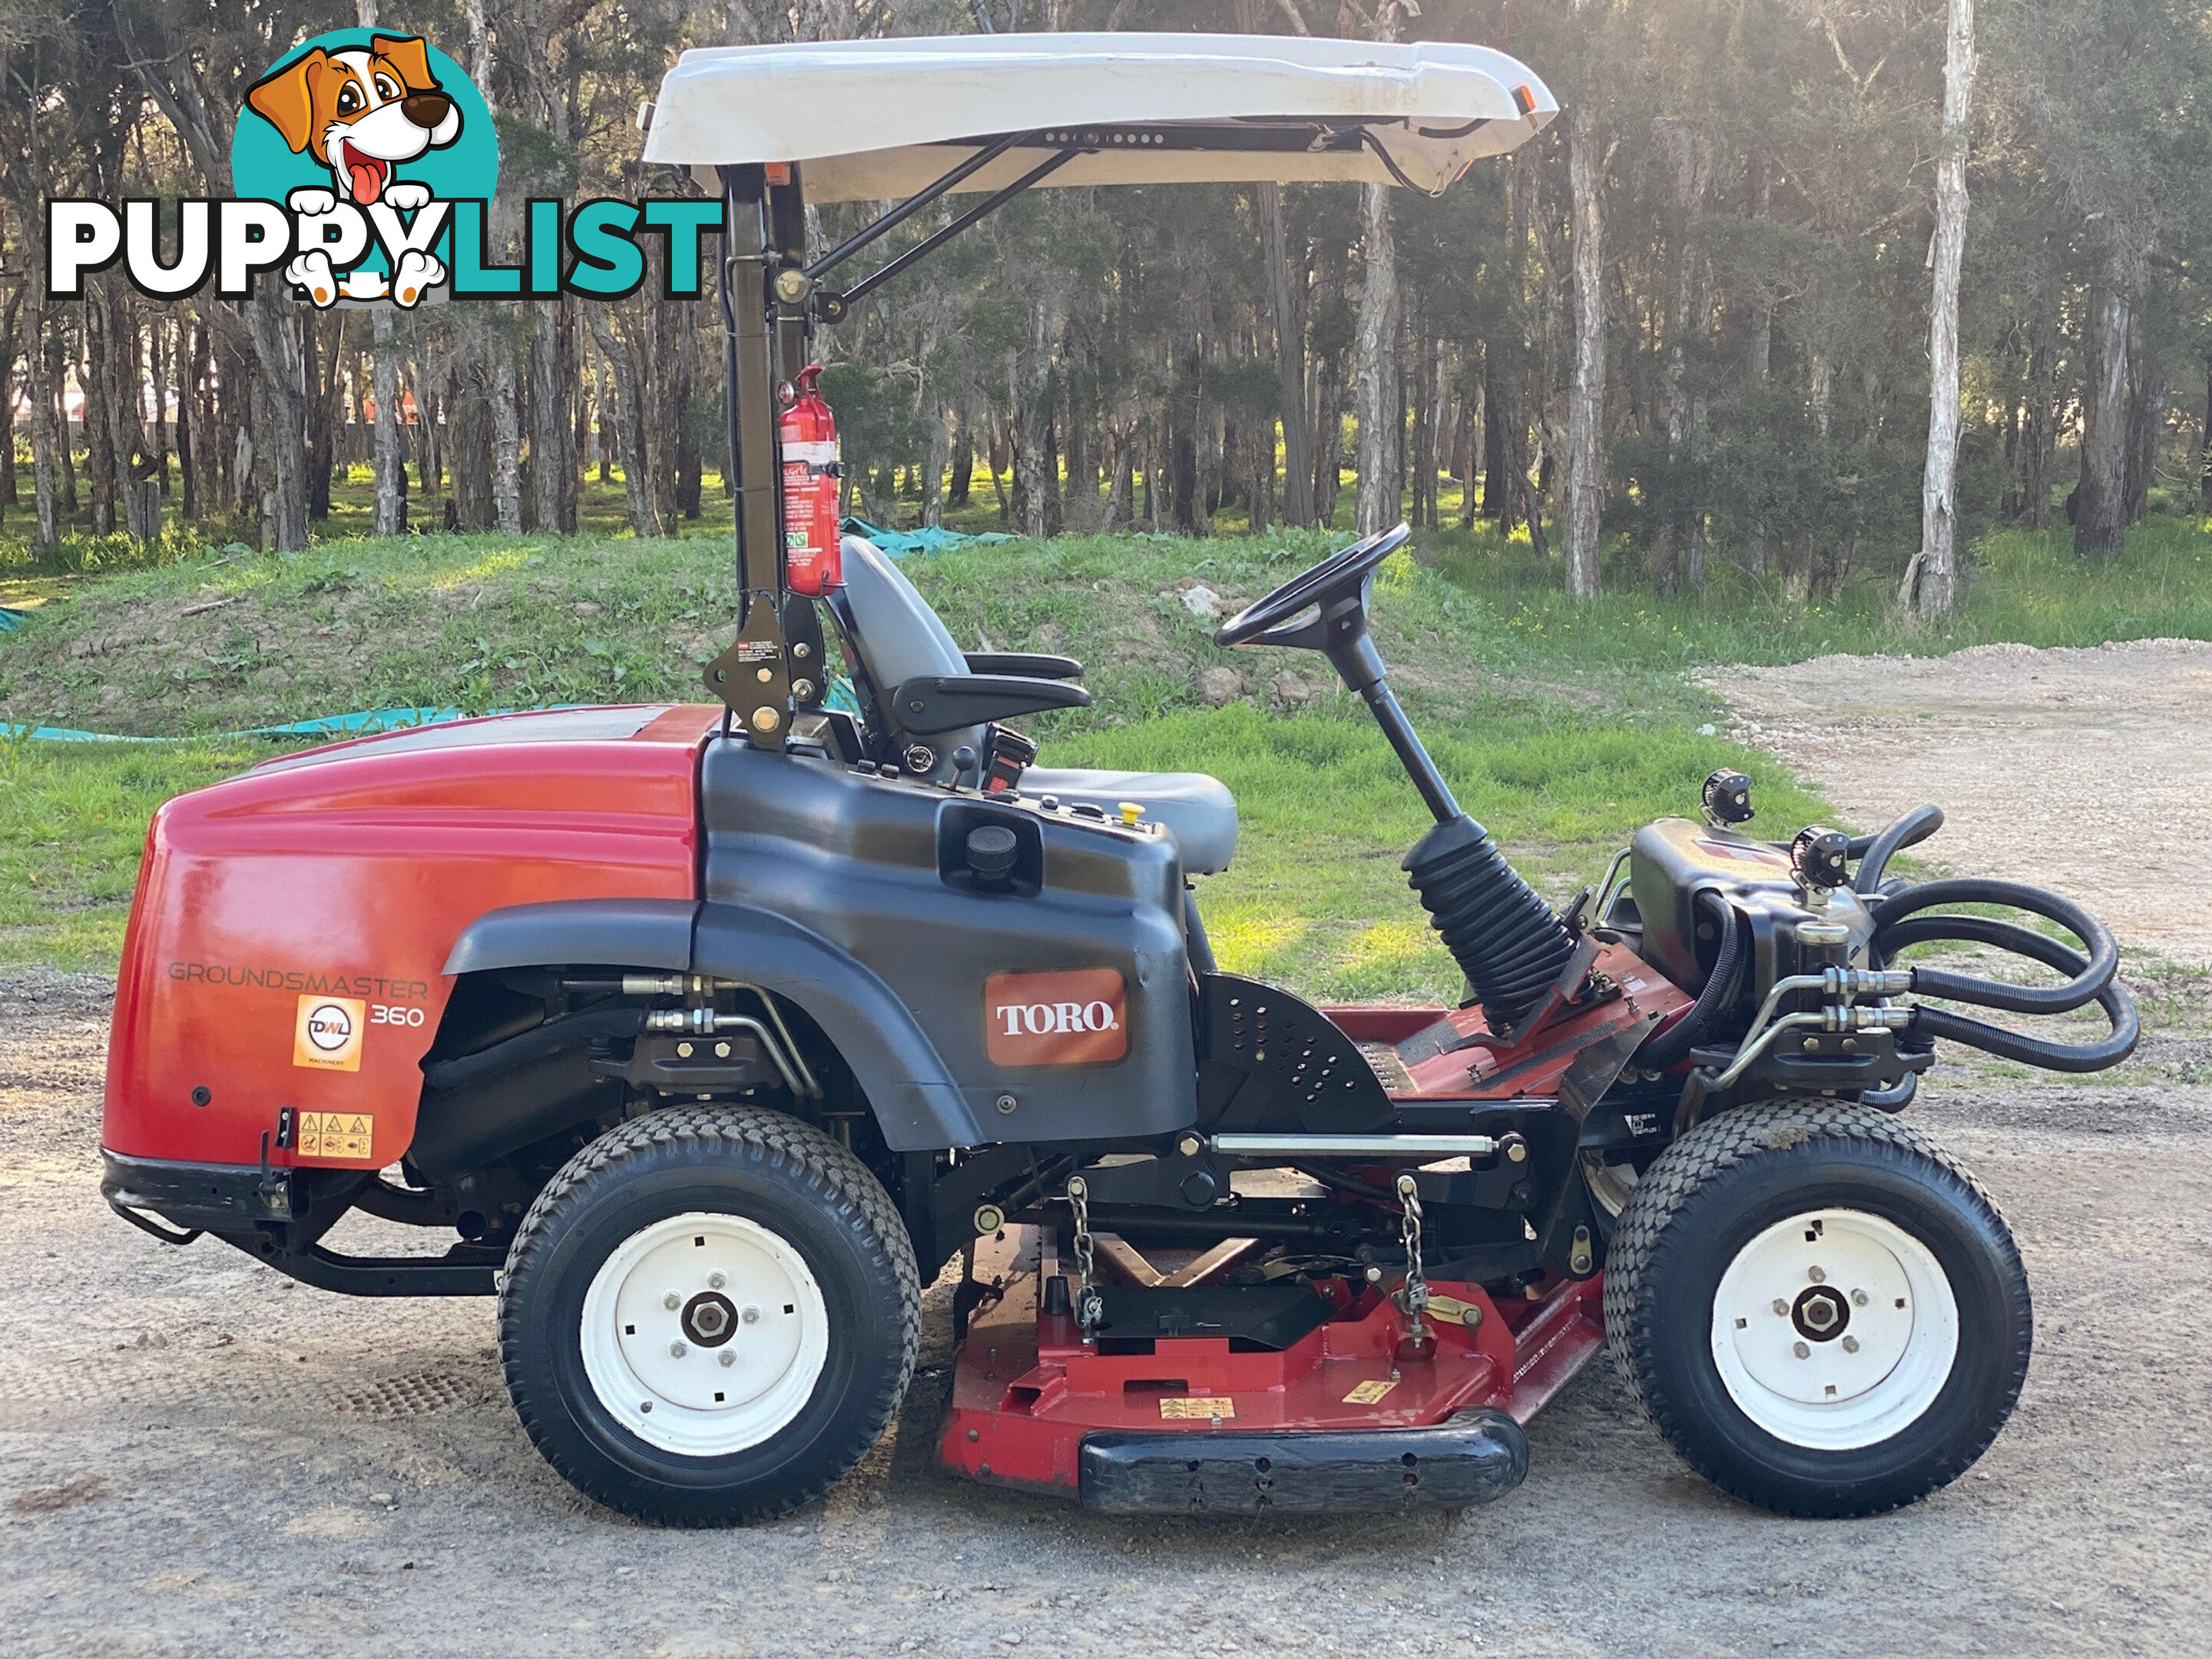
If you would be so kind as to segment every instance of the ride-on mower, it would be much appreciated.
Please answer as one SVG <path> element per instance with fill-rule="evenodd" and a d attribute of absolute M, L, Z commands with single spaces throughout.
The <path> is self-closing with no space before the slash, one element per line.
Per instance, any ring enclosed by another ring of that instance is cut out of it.
<path fill-rule="evenodd" d="M 1739 1498 L 1790 1514 L 1866 1514 L 1917 1500 L 1972 1465 L 2008 1418 L 2030 1352 L 2029 1292 L 2006 1224 L 1975 1181 L 1898 1116 L 1943 1038 L 2059 1071 L 2117 1064 L 2137 1032 L 2107 930 L 2070 902 L 2005 881 L 1894 879 L 1888 862 L 1942 822 L 1926 807 L 1871 836 L 1757 837 L 1742 776 L 1707 779 L 1698 813 L 1644 827 L 1599 881 L 1554 911 L 1462 811 L 1395 699 L 1368 626 L 1374 573 L 1409 538 L 1403 526 L 1348 546 L 1243 611 L 1220 644 L 1320 652 L 1372 713 L 1435 820 L 1403 867 L 1468 987 L 1459 1007 L 1325 1007 L 1215 965 L 1191 889 L 1235 852 L 1235 802 L 1206 776 L 1050 769 L 1009 721 L 1090 701 L 1064 658 L 967 652 L 878 550 L 824 527 L 827 412 L 805 372 L 813 331 L 1024 188 L 1223 180 L 1360 180 L 1436 190 L 1542 127 L 1556 105 L 1534 74 L 1480 48 L 1206 36 L 1082 35 L 870 42 L 688 52 L 648 112 L 647 161 L 689 166 L 718 187 L 742 609 L 733 643 L 706 669 L 714 705 L 550 710 L 380 736 L 283 757 L 164 805 L 152 825 L 118 982 L 104 1123 L 106 1195 L 127 1219 L 175 1243 L 207 1231 L 306 1283 L 362 1295 L 497 1295 L 505 1377 L 527 1431 L 556 1468 L 604 1504 L 665 1523 L 721 1524 L 783 1512 L 836 1482 L 882 1433 L 910 1382 L 925 1281 L 957 1255 L 958 1355 L 939 1444 L 950 1470 L 1115 1511 L 1242 1512 L 1468 1505 L 1522 1480 L 1528 1420 L 1607 1342 L 1655 1425 L 1696 1469 Z M 2047 989 L 1898 962 L 1935 939 L 1996 947 L 2057 970 Z M 1917 995 L 2028 1014 L 2099 1006 L 2110 1036 L 2064 1046 L 1910 1000 Z M 351 1210 L 445 1235 L 442 1254 L 346 1255 L 328 1242 Z M 827 281 L 856 254 L 957 191 L 983 198 L 848 287 Z M 807 201 L 896 201 L 863 231 L 810 258 Z M 1997 905 L 2060 923 L 2081 949 L 1987 913 Z M 841 664 L 861 712 L 824 701 Z"/>

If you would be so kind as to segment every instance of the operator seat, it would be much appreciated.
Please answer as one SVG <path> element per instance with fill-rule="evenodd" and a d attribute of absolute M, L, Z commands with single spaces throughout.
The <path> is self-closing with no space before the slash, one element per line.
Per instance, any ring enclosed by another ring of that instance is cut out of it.
<path fill-rule="evenodd" d="M 967 659 L 940 618 L 891 560 L 863 538 L 842 538 L 843 585 L 832 604 L 872 720 L 881 722 L 897 752 L 904 752 L 915 740 L 899 729 L 884 690 L 921 675 L 968 675 Z M 1146 772 L 1030 767 L 1020 775 L 1018 787 L 1025 795 L 1052 795 L 1066 804 L 1092 804 L 1112 816 L 1122 801 L 1137 802 L 1174 835 L 1186 874 L 1213 874 L 1227 868 L 1235 851 L 1239 825 L 1234 797 L 1224 784 L 1206 775 L 1188 772 Z M 982 754 L 989 728 L 979 726 L 931 735 L 926 744 L 938 758 L 930 776 L 942 784 L 952 781 L 951 752 L 963 744 Z"/>

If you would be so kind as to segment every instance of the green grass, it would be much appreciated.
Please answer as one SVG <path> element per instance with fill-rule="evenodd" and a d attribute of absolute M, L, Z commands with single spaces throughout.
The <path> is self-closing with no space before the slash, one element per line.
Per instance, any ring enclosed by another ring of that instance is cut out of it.
<path fill-rule="evenodd" d="M 5 592 L 46 602 L 21 630 L 0 637 L 0 718 L 194 738 L 159 747 L 0 744 L 0 962 L 112 967 L 146 817 L 161 798 L 243 767 L 268 746 L 208 739 L 223 730 L 374 706 L 457 703 L 465 709 L 702 696 L 695 665 L 726 641 L 732 586 L 726 541 L 702 535 L 665 540 L 428 536 L 386 542 L 331 540 L 292 557 L 205 552 L 111 575 L 19 574 Z M 1976 549 L 1960 615 L 1932 630 L 1893 615 L 1879 581 L 1857 581 L 1832 604 L 1799 605 L 1720 564 L 1705 594 L 1663 599 L 1622 587 L 1580 608 L 1559 595 L 1558 568 L 1518 538 L 1447 532 L 1387 566 L 1376 584 L 1376 635 L 1402 696 L 1462 802 L 1554 897 L 1591 878 L 1638 823 L 1692 808 L 1698 780 L 1717 765 L 1742 766 L 1759 782 L 1761 829 L 1783 835 L 1823 812 L 1822 803 L 1766 759 L 1705 731 L 1720 708 L 1686 671 L 1731 663 L 1783 663 L 1833 651 L 1927 653 L 2002 638 L 2051 645 L 2165 635 L 2212 638 L 2212 525 L 2157 519 L 2132 532 L 2124 557 L 2094 568 L 2075 563 L 2063 533 L 1996 535 Z M 1088 662 L 1097 708 L 1033 722 L 1053 763 L 1204 769 L 1238 793 L 1246 830 L 1236 868 L 1204 884 L 1201 901 L 1224 964 L 1326 997 L 1448 994 L 1456 982 L 1398 867 L 1427 818 L 1365 712 L 1308 655 L 1218 652 L 1177 586 L 1194 578 L 1238 603 L 1274 585 L 1342 539 L 1328 532 L 1187 540 L 1115 534 L 969 548 L 908 567 L 963 643 L 1066 652 Z M 1197 675 L 1225 665 L 1247 676 L 1246 695 L 1223 708 L 1200 706 Z"/>
<path fill-rule="evenodd" d="M 265 748 L 190 744 L 149 745 L 65 744 L 0 739 L 0 965 L 43 965 L 70 970 L 113 972 L 148 823 L 155 807 L 170 796 L 233 774 L 269 752 Z"/>

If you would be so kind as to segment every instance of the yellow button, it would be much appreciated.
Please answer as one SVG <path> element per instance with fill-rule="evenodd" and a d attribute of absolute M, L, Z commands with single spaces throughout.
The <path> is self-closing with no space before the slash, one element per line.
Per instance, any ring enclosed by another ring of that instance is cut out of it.
<path fill-rule="evenodd" d="M 1144 813 L 1145 809 L 1142 804 L 1130 801 L 1122 801 L 1118 804 L 1121 819 L 1125 825 L 1134 826 Z"/>

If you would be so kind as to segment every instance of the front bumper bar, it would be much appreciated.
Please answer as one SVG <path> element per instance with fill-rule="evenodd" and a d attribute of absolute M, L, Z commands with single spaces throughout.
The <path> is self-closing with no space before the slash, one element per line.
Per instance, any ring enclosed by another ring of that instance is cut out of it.
<path fill-rule="evenodd" d="M 1079 1499 L 1084 1507 L 1115 1514 L 1182 1514 L 1331 1513 L 1459 1508 L 1496 1499 L 1522 1484 L 1529 1457 L 1524 1431 L 1504 1412 L 1486 1408 L 1463 1412 L 1434 1427 L 1315 1431 L 1097 1431 L 1084 1437 L 1079 1455 Z"/>

